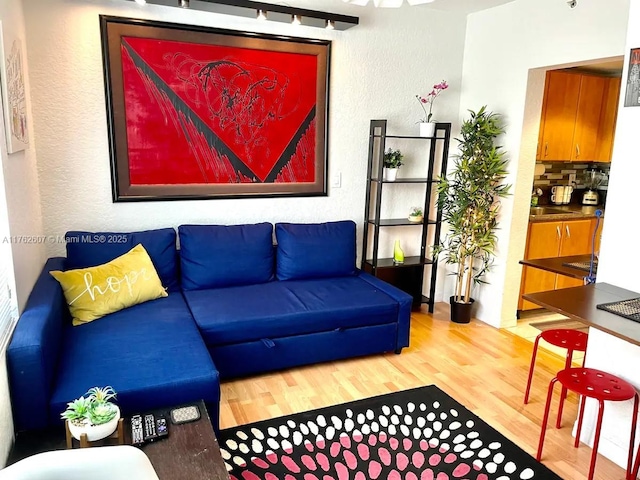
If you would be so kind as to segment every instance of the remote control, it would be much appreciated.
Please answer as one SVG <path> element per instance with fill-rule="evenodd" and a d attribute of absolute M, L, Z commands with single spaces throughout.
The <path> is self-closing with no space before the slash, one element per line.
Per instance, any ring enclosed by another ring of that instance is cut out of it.
<path fill-rule="evenodd" d="M 158 438 L 163 438 L 167 436 L 168 436 L 168 427 L 166 418 L 162 417 L 158 417 L 157 419 L 156 417 L 156 431 Z"/>
<path fill-rule="evenodd" d="M 137 446 L 143 444 L 144 442 L 143 423 L 141 415 L 134 415 L 131 419 L 131 429 L 132 445 Z"/>
<path fill-rule="evenodd" d="M 144 417 L 144 441 L 149 442 L 154 441 L 157 437 L 156 427 L 156 423 L 155 418 L 153 414 L 146 414 Z"/>
<path fill-rule="evenodd" d="M 173 424 L 180 424 L 189 422 L 197 420 L 200 418 L 200 411 L 197 405 L 193 405 L 176 408 L 171 410 L 171 420 Z"/>

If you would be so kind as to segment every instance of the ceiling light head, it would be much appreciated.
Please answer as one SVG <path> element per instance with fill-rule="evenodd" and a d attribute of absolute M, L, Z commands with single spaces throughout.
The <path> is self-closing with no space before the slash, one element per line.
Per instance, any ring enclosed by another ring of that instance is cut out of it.
<path fill-rule="evenodd" d="M 178 6 L 182 8 L 189 8 L 189 0 L 178 0 Z"/>
<path fill-rule="evenodd" d="M 257 10 L 257 20 L 263 21 L 267 20 L 267 12 L 264 10 L 259 10 L 261 9 Z"/>
<path fill-rule="evenodd" d="M 292 14 L 292 19 L 291 23 L 294 25 L 301 25 L 301 16 L 299 15 L 294 14 L 293 16 Z"/>
<path fill-rule="evenodd" d="M 568 0 L 567 3 L 568 4 L 570 8 L 575 8 L 577 5 L 577 0 Z"/>
<path fill-rule="evenodd" d="M 146 4 L 146 0 L 136 0 L 134 1 L 140 5 L 144 5 Z"/>
<path fill-rule="evenodd" d="M 325 28 L 328 30 L 333 30 L 335 29 L 335 25 L 333 21 L 331 20 L 326 20 L 326 24 Z"/>

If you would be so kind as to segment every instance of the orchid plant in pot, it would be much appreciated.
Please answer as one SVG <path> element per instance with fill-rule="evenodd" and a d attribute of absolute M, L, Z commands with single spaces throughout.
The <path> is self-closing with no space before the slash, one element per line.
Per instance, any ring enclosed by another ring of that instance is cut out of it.
<path fill-rule="evenodd" d="M 424 117 L 419 120 L 420 130 L 420 137 L 432 137 L 435 132 L 435 123 L 431 121 L 433 115 L 432 110 L 435 99 L 445 90 L 450 87 L 444 79 L 442 82 L 434 85 L 432 91 L 425 96 L 415 95 L 424 113 Z M 426 106 L 426 105 L 428 105 L 428 112 Z"/>
<path fill-rule="evenodd" d="M 438 206 L 442 213 L 442 219 L 449 225 L 449 230 L 442 243 L 435 250 L 435 255 L 443 254 L 445 263 L 457 265 L 455 294 L 451 298 L 451 320 L 457 323 L 469 323 L 471 315 L 471 307 L 474 301 L 470 296 L 472 283 L 484 283 L 483 278 L 492 265 L 497 239 L 498 218 L 501 198 L 509 194 L 510 185 L 503 183 L 507 173 L 507 161 L 501 147 L 494 144 L 495 139 L 505 131 L 498 115 L 487 111 L 485 106 L 477 112 L 469 111 L 471 117 L 464 121 L 461 128 L 460 153 L 455 159 L 453 170 L 446 176 L 441 176 L 438 185 Z"/>
<path fill-rule="evenodd" d="M 105 387 L 93 387 L 83 396 L 67 404 L 67 409 L 61 414 L 61 418 L 67 420 L 69 430 L 73 437 L 80 441 L 82 434 L 87 434 L 87 440 L 91 442 L 105 438 L 112 434 L 117 428 L 120 417 L 120 411 L 118 406 L 110 401 L 116 398 L 116 393 L 111 386 Z"/>

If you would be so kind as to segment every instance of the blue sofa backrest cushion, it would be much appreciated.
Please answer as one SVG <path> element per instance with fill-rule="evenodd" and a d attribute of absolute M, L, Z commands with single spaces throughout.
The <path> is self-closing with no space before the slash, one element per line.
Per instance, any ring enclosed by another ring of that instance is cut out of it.
<path fill-rule="evenodd" d="M 151 259 L 164 287 L 171 291 L 179 291 L 179 286 L 176 238 L 176 233 L 173 227 L 153 230 L 125 233 L 105 232 L 68 231 L 66 235 L 67 241 L 66 245 L 67 255 L 66 269 L 76 269 L 97 266 L 110 261 L 126 253 L 138 244 L 142 244 Z"/>
<path fill-rule="evenodd" d="M 272 234 L 273 228 L 269 222 L 260 224 L 225 226 L 219 225 L 182 225 L 178 228 L 180 243 L 181 282 L 183 290 L 193 290 L 264 283 L 272 280 L 274 267 Z"/>
<path fill-rule="evenodd" d="M 279 280 L 287 280 L 346 276 L 355 274 L 356 248 L 356 224 L 351 220 L 316 224 L 306 224 L 276 223 L 275 228 L 277 247 L 276 275 Z"/>

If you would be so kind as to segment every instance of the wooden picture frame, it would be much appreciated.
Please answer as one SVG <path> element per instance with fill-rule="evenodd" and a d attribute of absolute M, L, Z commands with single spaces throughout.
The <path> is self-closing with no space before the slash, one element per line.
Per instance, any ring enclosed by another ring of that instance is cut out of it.
<path fill-rule="evenodd" d="M 5 124 L 5 133 L 8 153 L 12 154 L 26 149 L 29 143 L 29 134 L 27 114 L 25 76 L 23 63 L 26 59 L 23 54 L 22 43 L 15 32 L 15 28 L 8 22 L 0 23 L 0 86 Z"/>
<path fill-rule="evenodd" d="M 629 64 L 627 77 L 627 81 L 625 93 L 625 98 L 624 107 L 631 107 L 640 106 L 640 48 L 635 48 L 630 50 Z"/>
<path fill-rule="evenodd" d="M 327 159 L 330 41 L 276 36 L 100 15 L 112 178 L 113 202 L 223 198 L 319 196 L 327 194 Z"/>

